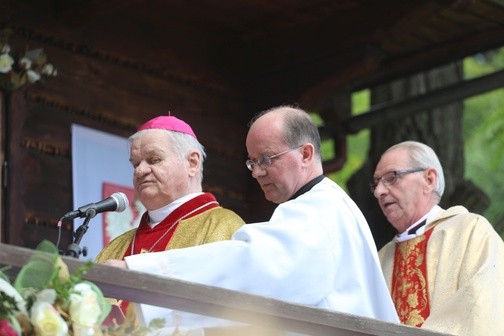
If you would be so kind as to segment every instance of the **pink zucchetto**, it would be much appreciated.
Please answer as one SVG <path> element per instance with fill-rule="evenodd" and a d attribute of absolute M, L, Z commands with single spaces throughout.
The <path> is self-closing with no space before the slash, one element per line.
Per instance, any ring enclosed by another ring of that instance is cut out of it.
<path fill-rule="evenodd" d="M 169 115 L 170 116 L 160 116 L 152 119 L 148 121 L 139 127 L 137 131 L 149 129 L 161 129 L 173 131 L 188 134 L 192 136 L 197 139 L 197 138 L 191 127 L 185 122 L 173 116 Z"/>

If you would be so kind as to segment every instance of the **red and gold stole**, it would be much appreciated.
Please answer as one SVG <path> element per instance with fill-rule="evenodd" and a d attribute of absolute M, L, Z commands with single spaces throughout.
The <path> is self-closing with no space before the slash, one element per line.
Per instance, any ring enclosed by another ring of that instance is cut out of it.
<path fill-rule="evenodd" d="M 164 251 L 175 231 L 177 226 L 181 220 L 190 218 L 208 210 L 219 206 L 214 196 L 209 193 L 204 193 L 184 203 L 167 216 L 167 217 L 152 229 L 148 224 L 148 216 L 147 212 L 143 214 L 141 221 L 137 230 L 135 236 L 127 250 L 124 257 L 135 254 L 150 252 L 157 252 Z"/>
<path fill-rule="evenodd" d="M 397 243 L 395 251 L 391 294 L 395 306 L 401 323 L 413 326 L 420 327 L 423 323 L 430 313 L 429 294 L 428 290 L 426 250 L 428 241 L 434 228 L 431 228 L 422 235 L 403 242 Z"/>
<path fill-rule="evenodd" d="M 134 237 L 127 249 L 123 258 L 127 256 L 141 253 L 158 252 L 165 251 L 167 246 L 175 231 L 177 226 L 181 220 L 190 218 L 208 210 L 219 206 L 214 196 L 209 193 L 205 193 L 197 196 L 178 207 L 163 220 L 152 229 L 148 224 L 148 214 L 146 211 L 142 216 L 141 221 Z M 128 310 L 129 302 L 122 299 L 120 303 L 121 309 L 126 314 Z"/>

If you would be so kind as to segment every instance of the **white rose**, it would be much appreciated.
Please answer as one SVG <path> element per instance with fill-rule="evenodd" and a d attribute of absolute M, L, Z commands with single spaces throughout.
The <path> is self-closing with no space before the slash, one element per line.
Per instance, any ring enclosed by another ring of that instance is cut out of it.
<path fill-rule="evenodd" d="M 64 319 L 60 315 L 58 311 L 50 304 L 46 302 L 36 302 L 33 306 L 31 312 L 31 321 L 35 328 L 38 335 L 49 336 L 66 336 L 68 333 L 68 326 Z"/>
<path fill-rule="evenodd" d="M 7 73 L 12 70 L 12 65 L 14 64 L 14 60 L 10 55 L 6 54 L 0 54 L 0 73 Z"/>
<path fill-rule="evenodd" d="M 73 322 L 82 326 L 93 327 L 97 322 L 101 315 L 101 310 L 98 301 L 98 297 L 95 291 L 87 283 L 79 283 L 73 287 L 73 293 L 70 294 L 70 308 L 69 310 L 71 318 Z"/>
<path fill-rule="evenodd" d="M 7 281 L 2 278 L 0 278 L 0 292 L 4 292 L 7 295 L 11 297 L 16 301 L 16 305 L 19 310 L 26 315 L 25 302 L 24 300 L 15 288 Z"/>

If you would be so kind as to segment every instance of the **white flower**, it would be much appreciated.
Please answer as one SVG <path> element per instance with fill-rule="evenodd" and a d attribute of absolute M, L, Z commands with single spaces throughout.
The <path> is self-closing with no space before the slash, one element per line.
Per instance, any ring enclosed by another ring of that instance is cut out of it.
<path fill-rule="evenodd" d="M 98 301 L 97 293 L 93 290 L 89 284 L 85 283 L 79 283 L 72 288 L 74 292 L 70 294 L 70 308 L 69 310 L 72 321 L 82 326 L 92 327 L 92 326 L 96 325 L 101 315 L 101 310 Z"/>
<path fill-rule="evenodd" d="M 17 89 L 25 85 L 35 83 L 41 80 L 43 76 L 57 76 L 57 70 L 53 65 L 48 63 L 47 56 L 42 48 L 27 50 L 23 57 L 14 59 L 10 56 L 11 48 L 7 43 L 8 38 L 14 33 L 11 29 L 0 29 L 0 88 L 9 91 Z"/>
<path fill-rule="evenodd" d="M 41 76 L 40 74 L 33 70 L 30 69 L 26 72 L 28 80 L 30 83 L 34 83 L 40 80 Z"/>
<path fill-rule="evenodd" d="M 16 301 L 16 305 L 19 311 L 20 310 L 22 313 L 26 314 L 25 306 L 25 302 L 24 300 L 15 288 L 7 281 L 0 277 L 0 292 L 4 292 L 7 295 L 11 297 Z"/>
<path fill-rule="evenodd" d="M 12 65 L 14 64 L 14 60 L 10 55 L 6 54 L 0 54 L 0 73 L 7 73 L 12 70 Z"/>
<path fill-rule="evenodd" d="M 45 75 L 56 75 L 56 71 L 55 67 L 51 64 L 50 63 L 46 63 L 42 68 L 41 73 Z"/>
<path fill-rule="evenodd" d="M 24 69 L 30 69 L 32 65 L 32 60 L 25 57 L 24 57 L 20 59 L 18 63 Z"/>
<path fill-rule="evenodd" d="M 47 302 L 35 302 L 31 310 L 31 321 L 35 328 L 38 335 L 49 336 L 66 336 L 68 333 L 68 328 L 67 324 L 56 309 L 52 305 Z"/>
<path fill-rule="evenodd" d="M 36 294 L 36 301 L 39 302 L 46 302 L 52 305 L 53 305 L 56 299 L 57 295 L 56 291 L 53 289 L 44 289 L 42 290 Z"/>

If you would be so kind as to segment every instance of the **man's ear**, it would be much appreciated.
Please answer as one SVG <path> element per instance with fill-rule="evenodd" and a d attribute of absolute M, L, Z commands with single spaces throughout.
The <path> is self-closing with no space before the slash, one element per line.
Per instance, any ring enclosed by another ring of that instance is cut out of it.
<path fill-rule="evenodd" d="M 430 191 L 434 190 L 436 186 L 437 180 L 438 178 L 436 170 L 433 168 L 427 168 L 425 172 L 424 173 L 424 178 L 426 182 L 426 183 L 425 187 Z"/>
<path fill-rule="evenodd" d="M 302 145 L 302 151 L 303 163 L 312 161 L 314 157 L 314 149 L 315 151 L 313 144 L 309 143 L 305 143 L 307 144 Z"/>
<path fill-rule="evenodd" d="M 198 152 L 194 151 L 190 153 L 187 159 L 189 166 L 189 173 L 191 176 L 195 176 L 199 171 L 201 169 L 200 166 L 200 162 L 201 160 L 200 155 Z"/>

